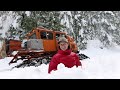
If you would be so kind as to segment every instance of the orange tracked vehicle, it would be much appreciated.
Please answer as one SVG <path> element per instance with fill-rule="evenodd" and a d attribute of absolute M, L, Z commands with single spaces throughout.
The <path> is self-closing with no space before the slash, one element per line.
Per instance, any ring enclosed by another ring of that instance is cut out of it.
<path fill-rule="evenodd" d="M 16 66 L 17 67 L 31 66 L 32 65 L 37 66 L 41 64 L 42 63 L 49 63 L 50 60 L 53 55 L 57 52 L 59 48 L 58 47 L 58 42 L 57 44 L 59 37 L 65 36 L 68 40 L 70 45 L 70 47 L 72 50 L 72 51 L 77 53 L 79 52 L 78 49 L 77 45 L 72 37 L 68 35 L 64 32 L 58 31 L 49 30 L 45 28 L 41 27 L 36 27 L 38 28 L 35 28 L 26 35 L 26 37 L 23 41 L 15 40 L 6 40 L 6 52 L 8 56 L 13 56 L 13 59 L 8 63 L 11 64 L 17 62 L 18 60 L 22 60 L 22 63 Z M 13 54 L 14 53 L 16 54 Z"/>

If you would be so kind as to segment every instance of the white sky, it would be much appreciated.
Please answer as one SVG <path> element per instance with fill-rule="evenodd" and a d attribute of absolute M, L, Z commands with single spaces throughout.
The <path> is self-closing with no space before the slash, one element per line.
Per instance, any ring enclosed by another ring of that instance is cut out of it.
<path fill-rule="evenodd" d="M 120 47 L 116 47 L 109 49 L 104 49 L 106 48 L 100 49 L 100 45 L 99 41 L 95 40 L 94 41 L 90 41 L 88 45 L 88 49 L 80 52 L 90 57 L 90 59 L 85 59 L 81 61 L 83 66 L 82 67 L 75 68 L 77 67 L 69 68 L 65 68 L 63 64 L 59 64 L 58 66 L 58 70 L 56 71 L 52 71 L 51 74 L 48 74 L 48 65 L 42 64 L 41 66 L 35 67 L 34 66 L 22 68 L 16 68 L 12 70 L 8 70 L 16 64 L 8 65 L 9 61 L 13 58 L 9 57 L 0 60 L 0 78 L 3 79 L 120 79 L 120 69 L 119 71 L 120 65 L 120 59 L 119 61 L 120 55 Z"/>

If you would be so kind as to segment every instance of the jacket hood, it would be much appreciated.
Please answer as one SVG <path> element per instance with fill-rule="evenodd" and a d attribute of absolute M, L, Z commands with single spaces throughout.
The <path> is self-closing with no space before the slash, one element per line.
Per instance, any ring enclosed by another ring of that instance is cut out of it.
<path fill-rule="evenodd" d="M 64 51 L 62 50 L 58 50 L 58 53 L 64 55 L 70 55 L 71 51 L 70 49 Z"/>

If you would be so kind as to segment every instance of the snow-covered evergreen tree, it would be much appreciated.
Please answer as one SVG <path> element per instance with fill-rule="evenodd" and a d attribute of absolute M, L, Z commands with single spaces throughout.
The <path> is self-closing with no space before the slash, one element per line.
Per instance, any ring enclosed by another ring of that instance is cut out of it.
<path fill-rule="evenodd" d="M 7 37 L 7 38 L 10 37 L 14 38 L 15 37 L 19 37 L 20 39 L 24 38 L 24 35 L 30 31 L 35 27 L 39 27 L 40 26 L 50 29 L 54 30 L 63 31 L 70 35 L 70 36 L 74 38 L 75 41 L 78 45 L 79 49 L 86 49 L 87 47 L 87 42 L 90 40 L 99 39 L 103 45 L 103 47 L 109 47 L 116 44 L 119 45 L 120 45 L 120 37 L 119 39 L 120 33 L 120 11 L 0 11 L 0 21 L 1 19 L 0 26 L 0 33 L 2 32 L 2 34 L 3 35 Z M 2 30 L 6 31 L 6 33 L 3 33 Z"/>

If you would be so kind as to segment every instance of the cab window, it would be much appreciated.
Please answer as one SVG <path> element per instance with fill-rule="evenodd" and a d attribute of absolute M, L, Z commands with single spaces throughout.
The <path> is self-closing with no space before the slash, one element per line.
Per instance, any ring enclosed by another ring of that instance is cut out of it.
<path fill-rule="evenodd" d="M 58 41 L 59 37 L 63 37 L 67 38 L 68 37 L 64 34 L 62 34 L 56 33 L 56 38 Z"/>
<path fill-rule="evenodd" d="M 47 39 L 52 40 L 53 38 L 53 33 L 51 32 L 40 32 L 41 38 L 42 39 Z"/>
<path fill-rule="evenodd" d="M 42 39 L 47 39 L 46 34 L 46 32 L 40 32 L 41 38 Z"/>
<path fill-rule="evenodd" d="M 52 41 L 53 37 L 53 33 L 51 32 L 47 32 L 47 39 L 51 39 Z"/>

